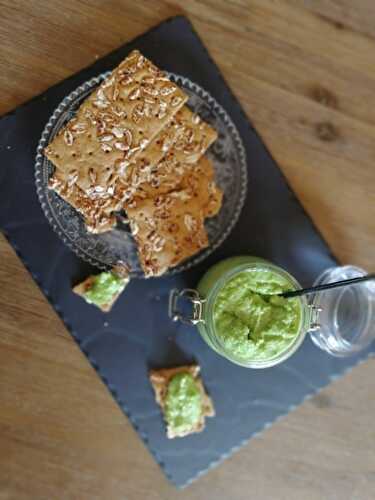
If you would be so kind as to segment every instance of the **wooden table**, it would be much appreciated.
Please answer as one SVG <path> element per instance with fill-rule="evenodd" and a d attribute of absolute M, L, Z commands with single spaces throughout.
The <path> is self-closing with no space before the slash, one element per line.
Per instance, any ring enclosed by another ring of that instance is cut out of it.
<path fill-rule="evenodd" d="M 374 269 L 375 223 L 375 3 L 371 0 L 238 0 L 176 1 L 0 0 L 0 113 L 6 112 L 169 16 L 186 12 L 294 189 L 340 260 Z M 302 406 L 186 490 L 178 492 L 167 481 L 133 429 L 73 341 L 5 239 L 0 240 L 0 500 L 38 499 L 215 500 L 276 499 L 299 500 L 369 500 L 375 498 L 375 435 L 374 360 L 367 362 Z"/>

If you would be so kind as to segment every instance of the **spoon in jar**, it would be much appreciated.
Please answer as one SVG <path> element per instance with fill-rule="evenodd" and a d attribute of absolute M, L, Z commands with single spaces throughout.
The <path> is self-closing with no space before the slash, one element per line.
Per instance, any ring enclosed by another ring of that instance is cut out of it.
<path fill-rule="evenodd" d="M 364 276 L 343 280 L 336 282 L 319 285 L 312 287 L 296 290 L 284 292 L 276 295 L 285 298 L 289 298 L 296 297 L 313 293 L 334 288 L 342 287 L 352 285 L 358 283 L 367 281 L 375 279 L 375 273 L 371 273 Z"/>

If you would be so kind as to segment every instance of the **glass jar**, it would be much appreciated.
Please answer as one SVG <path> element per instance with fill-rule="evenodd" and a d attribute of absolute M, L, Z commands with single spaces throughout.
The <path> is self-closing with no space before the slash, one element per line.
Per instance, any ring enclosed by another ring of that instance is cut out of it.
<path fill-rule="evenodd" d="M 202 337 L 210 347 L 230 361 L 249 368 L 266 368 L 280 363 L 290 357 L 302 343 L 308 331 L 314 344 L 331 355 L 339 357 L 354 355 L 365 349 L 375 338 L 375 281 L 368 281 L 299 297 L 301 311 L 299 329 L 298 333 L 289 346 L 273 358 L 260 361 L 252 360 L 246 361 L 236 358 L 226 350 L 215 330 L 213 315 L 215 301 L 218 294 L 228 281 L 241 272 L 255 270 L 271 270 L 289 283 L 292 290 L 301 288 L 298 282 L 289 273 L 261 258 L 246 256 L 228 258 L 218 263 L 208 270 L 198 284 L 197 289 L 171 290 L 168 315 L 174 320 L 179 320 L 185 323 L 196 325 Z M 366 275 L 366 271 L 357 267 L 348 265 L 329 268 L 316 279 L 313 286 L 321 285 Z M 193 307 L 184 313 L 182 308 L 187 306 L 187 302 Z"/>
<path fill-rule="evenodd" d="M 245 360 L 236 356 L 226 348 L 216 330 L 214 320 L 214 309 L 216 299 L 219 293 L 227 283 L 240 273 L 247 272 L 267 270 L 280 277 L 290 285 L 290 289 L 297 289 L 301 288 L 299 284 L 289 273 L 261 258 L 243 256 L 230 258 L 220 262 L 209 269 L 200 281 L 196 290 L 188 289 L 180 291 L 172 291 L 170 303 L 170 314 L 173 319 L 196 325 L 202 337 L 211 348 L 224 357 L 237 364 L 250 368 L 264 368 L 273 366 L 280 363 L 288 358 L 296 351 L 303 341 L 307 332 L 315 327 L 313 315 L 316 311 L 315 307 L 309 305 L 306 297 L 298 297 L 300 308 L 300 319 L 297 333 L 286 348 L 269 359 L 261 359 Z M 183 298 L 188 299 L 192 304 L 191 316 L 187 316 L 181 312 L 181 303 Z"/>

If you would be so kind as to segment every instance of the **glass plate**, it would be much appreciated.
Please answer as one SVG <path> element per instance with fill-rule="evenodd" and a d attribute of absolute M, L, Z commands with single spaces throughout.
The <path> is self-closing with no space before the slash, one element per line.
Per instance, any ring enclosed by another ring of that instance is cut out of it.
<path fill-rule="evenodd" d="M 47 219 L 66 245 L 70 248 L 82 259 L 103 270 L 113 266 L 120 260 L 128 265 L 134 277 L 144 277 L 138 260 L 136 245 L 127 226 L 119 222 L 113 230 L 97 235 L 88 233 L 80 214 L 54 192 L 48 189 L 48 180 L 54 169 L 53 165 L 43 154 L 43 150 L 67 121 L 73 117 L 82 102 L 110 73 L 103 73 L 80 86 L 64 99 L 53 113 L 42 134 L 37 150 L 35 173 L 38 196 Z M 169 73 L 170 79 L 180 86 L 189 95 L 188 106 L 218 131 L 218 138 L 206 155 L 213 163 L 217 183 L 224 192 L 222 208 L 217 216 L 206 220 L 206 225 L 210 246 L 167 273 L 174 274 L 188 269 L 202 261 L 223 243 L 232 230 L 238 219 L 246 197 L 247 181 L 247 168 L 245 151 L 237 129 L 225 111 L 208 92 L 185 77 Z"/>

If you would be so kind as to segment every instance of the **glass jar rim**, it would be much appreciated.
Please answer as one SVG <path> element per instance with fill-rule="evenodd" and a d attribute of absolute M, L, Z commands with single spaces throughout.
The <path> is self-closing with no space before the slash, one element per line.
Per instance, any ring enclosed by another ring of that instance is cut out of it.
<path fill-rule="evenodd" d="M 375 338 L 374 320 L 375 310 L 375 284 L 369 281 L 352 285 L 348 287 L 334 289 L 329 291 L 312 294 L 310 300 L 311 305 L 321 310 L 319 319 L 320 327 L 317 331 L 310 331 L 310 336 L 314 344 L 319 348 L 336 357 L 344 357 L 357 354 L 367 347 Z M 315 279 L 314 286 L 357 277 L 367 275 L 366 271 L 359 267 L 350 265 L 327 268 Z M 351 338 L 347 338 L 343 329 L 347 320 L 349 310 L 356 310 L 357 314 L 353 325 L 353 318 L 351 318 L 350 328 Z M 340 318 L 341 304 L 346 297 L 344 318 Z"/>
<path fill-rule="evenodd" d="M 262 360 L 246 360 L 235 357 L 226 350 L 220 339 L 216 334 L 213 318 L 213 312 L 217 296 L 225 284 L 236 276 L 244 272 L 264 270 L 271 270 L 288 281 L 294 289 L 302 288 L 300 284 L 292 275 L 282 268 L 266 261 L 260 261 L 248 263 L 240 264 L 226 272 L 219 278 L 206 297 L 205 310 L 206 327 L 211 335 L 216 339 L 224 356 L 231 361 L 242 366 L 250 368 L 265 368 L 273 366 L 280 363 L 291 356 L 298 348 L 302 344 L 310 325 L 310 311 L 308 302 L 305 296 L 298 297 L 300 305 L 301 314 L 298 334 L 285 349 L 270 359 Z"/>

